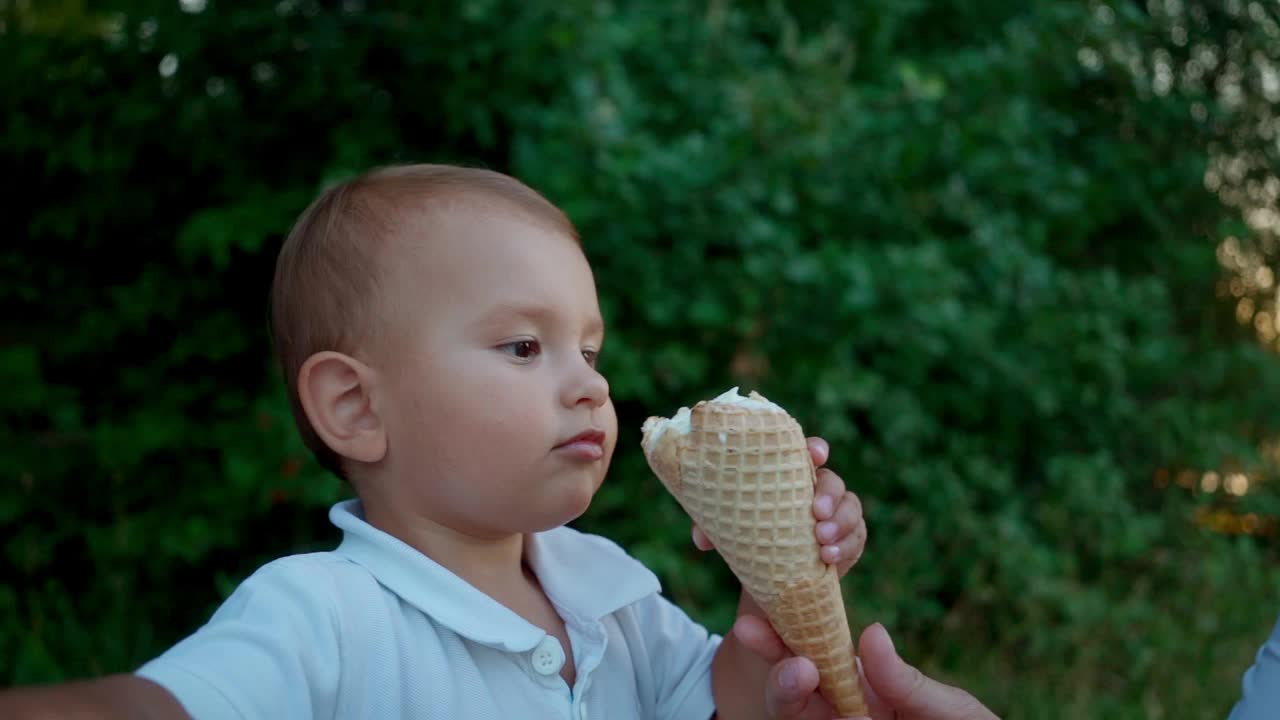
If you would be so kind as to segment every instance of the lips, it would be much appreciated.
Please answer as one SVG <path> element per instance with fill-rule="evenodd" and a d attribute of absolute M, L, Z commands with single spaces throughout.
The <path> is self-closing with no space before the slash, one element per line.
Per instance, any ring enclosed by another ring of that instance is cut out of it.
<path fill-rule="evenodd" d="M 604 453 L 604 445 L 606 437 L 603 431 L 592 429 L 583 432 L 557 445 L 554 450 L 585 460 L 596 460 L 602 458 Z"/>

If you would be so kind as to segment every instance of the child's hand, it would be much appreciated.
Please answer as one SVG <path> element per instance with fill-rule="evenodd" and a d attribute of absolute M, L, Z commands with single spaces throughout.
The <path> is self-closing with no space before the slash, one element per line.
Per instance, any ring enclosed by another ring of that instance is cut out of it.
<path fill-rule="evenodd" d="M 862 555 L 867 537 L 867 531 L 860 502 L 856 495 L 846 489 L 843 480 L 831 470 L 823 467 L 829 456 L 829 446 L 826 441 L 812 436 L 808 441 L 808 447 L 817 471 L 814 505 L 813 509 L 816 520 L 815 535 L 822 546 L 820 552 L 823 560 L 837 567 L 839 575 L 843 577 Z M 704 551 L 714 549 L 712 541 L 695 525 L 692 532 L 694 545 Z"/>

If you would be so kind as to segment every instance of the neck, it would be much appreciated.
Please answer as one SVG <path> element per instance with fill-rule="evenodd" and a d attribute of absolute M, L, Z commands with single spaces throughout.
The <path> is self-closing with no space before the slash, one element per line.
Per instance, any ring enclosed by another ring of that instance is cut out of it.
<path fill-rule="evenodd" d="M 467 532 L 384 503 L 362 500 L 365 518 L 368 523 L 400 540 L 491 597 L 505 604 L 529 589 L 531 575 L 524 569 L 523 558 L 525 539 L 523 535 L 488 536 Z"/>

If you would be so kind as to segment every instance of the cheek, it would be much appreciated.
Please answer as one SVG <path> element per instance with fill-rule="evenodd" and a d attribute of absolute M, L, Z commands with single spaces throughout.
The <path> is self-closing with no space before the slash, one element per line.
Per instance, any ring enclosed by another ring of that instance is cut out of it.
<path fill-rule="evenodd" d="M 600 411 L 602 415 L 606 433 L 609 438 L 610 442 L 616 446 L 618 438 L 618 426 L 616 412 L 610 398 L 604 405 Z"/>
<path fill-rule="evenodd" d="M 522 458 L 530 448 L 540 448 L 545 442 L 544 436 L 549 424 L 528 387 L 513 383 L 503 368 L 472 367 L 440 374 L 441 380 L 418 395 L 414 412 L 418 420 L 413 424 L 431 434 L 423 440 L 451 461 L 480 465 L 492 470 Z"/>
<path fill-rule="evenodd" d="M 443 481 L 431 491 L 449 493 L 450 503 L 463 503 L 479 509 L 501 507 L 505 497 L 515 486 L 518 479 L 524 477 L 542 449 L 535 435 L 522 426 L 520 415 L 500 406 L 487 412 L 471 403 L 450 403 L 450 408 L 440 407 L 426 413 L 428 419 L 418 425 L 419 436 L 411 439 L 410 467 L 426 469 L 427 474 Z"/>
<path fill-rule="evenodd" d="M 426 358 L 420 367 L 417 384 L 410 386 L 402 385 L 403 396 L 414 400 L 413 410 L 424 423 L 445 426 L 462 423 L 469 424 L 482 417 L 495 414 L 493 409 L 502 407 L 509 392 L 504 387 L 502 368 L 493 363 L 491 358 L 475 353 L 443 353 Z"/>
<path fill-rule="evenodd" d="M 493 400 L 487 395 L 492 391 L 484 383 L 475 381 L 466 370 L 464 365 L 449 357 L 425 357 L 401 375 L 392 388 L 388 403 L 392 408 L 393 425 L 390 429 L 402 450 L 413 454 L 417 462 L 454 462 L 459 441 L 472 436 L 481 439 L 484 431 L 477 410 L 487 407 Z"/>
<path fill-rule="evenodd" d="M 606 434 L 606 460 L 610 461 L 619 441 L 619 434 L 616 413 L 611 401 L 609 401 L 600 411 L 599 417 Z"/>

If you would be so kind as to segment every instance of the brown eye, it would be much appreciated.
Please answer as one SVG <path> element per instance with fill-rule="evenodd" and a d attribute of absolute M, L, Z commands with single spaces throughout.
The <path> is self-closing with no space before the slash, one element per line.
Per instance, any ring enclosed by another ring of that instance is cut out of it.
<path fill-rule="evenodd" d="M 588 348 L 582 350 L 582 355 L 589 365 L 593 368 L 597 366 L 599 352 L 600 351 Z"/>
<path fill-rule="evenodd" d="M 520 340 L 504 344 L 499 348 L 508 353 L 517 359 L 522 360 L 530 360 L 540 354 L 540 344 L 535 340 Z"/>

